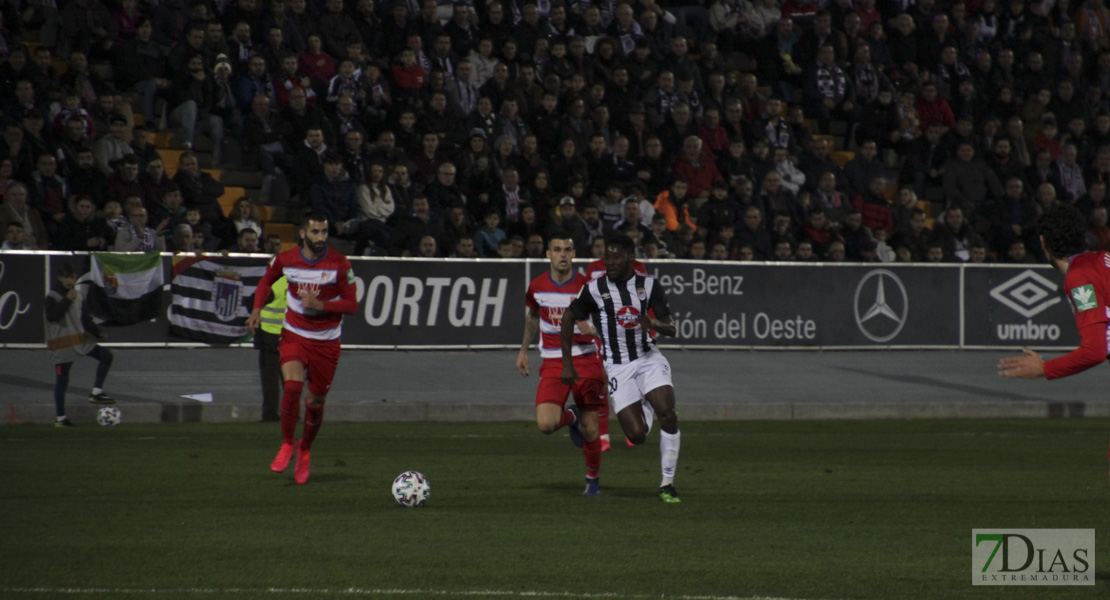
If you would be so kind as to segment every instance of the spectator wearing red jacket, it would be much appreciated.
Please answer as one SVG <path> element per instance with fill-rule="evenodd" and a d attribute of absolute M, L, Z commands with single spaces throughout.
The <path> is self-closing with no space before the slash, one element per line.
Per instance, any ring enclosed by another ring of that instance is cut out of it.
<path fill-rule="evenodd" d="M 936 84 L 932 82 L 926 82 L 921 89 L 921 95 L 915 106 L 918 113 L 921 127 L 925 128 L 931 123 L 936 122 L 941 123 L 945 128 L 949 129 L 955 126 L 955 116 L 948 102 L 938 95 Z"/>
<path fill-rule="evenodd" d="M 404 102 L 415 104 L 424 85 L 427 74 L 425 70 L 416 60 L 414 52 L 407 48 L 401 51 L 397 62 L 391 66 L 391 72 L 396 88 L 395 98 Z"/>
<path fill-rule="evenodd" d="M 875 177 L 870 180 L 868 190 L 853 198 L 853 207 L 861 213 L 863 226 L 873 231 L 880 228 L 885 230 L 889 233 L 893 232 L 893 218 L 885 197 L 885 191 L 886 183 L 884 177 Z"/>
<path fill-rule="evenodd" d="M 687 198 L 707 198 L 714 183 L 724 180 L 716 166 L 713 154 L 698 136 L 689 136 L 684 140 L 682 153 L 676 160 L 674 170 L 675 174 L 685 177 L 688 183 Z"/>

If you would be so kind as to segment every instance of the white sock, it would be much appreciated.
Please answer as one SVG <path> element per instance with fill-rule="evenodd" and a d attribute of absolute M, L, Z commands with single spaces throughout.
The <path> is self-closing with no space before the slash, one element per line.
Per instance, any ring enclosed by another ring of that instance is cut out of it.
<path fill-rule="evenodd" d="M 93 389 L 92 387 L 92 395 L 97 395 L 102 393 L 103 389 L 98 387 L 94 387 Z"/>
<path fill-rule="evenodd" d="M 64 415 L 62 416 L 55 417 L 57 422 L 62 422 L 66 420 L 67 417 Z"/>
<path fill-rule="evenodd" d="M 673 483 L 677 462 L 679 455 L 681 435 L 680 431 L 671 434 L 661 430 L 661 439 L 660 443 L 661 461 L 662 478 L 660 486 L 665 486 Z"/>
<path fill-rule="evenodd" d="M 645 430 L 645 436 L 651 433 L 654 417 L 654 410 L 650 402 L 645 399 L 641 399 L 642 408 L 646 427 Z"/>

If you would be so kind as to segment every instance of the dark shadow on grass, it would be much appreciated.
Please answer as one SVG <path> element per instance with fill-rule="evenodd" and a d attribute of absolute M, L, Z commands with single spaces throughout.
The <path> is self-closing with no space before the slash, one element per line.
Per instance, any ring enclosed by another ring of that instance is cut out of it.
<path fill-rule="evenodd" d="M 915 384 L 944 389 L 969 393 L 981 396 L 1010 400 L 1038 401 L 1043 402 L 1054 402 L 1050 399 L 1030 396 L 997 390 L 991 388 L 959 384 L 937 378 L 905 374 L 897 375 L 850 367 L 836 367 L 840 370 L 865 375 L 897 382 Z"/>
<path fill-rule="evenodd" d="M 656 488 L 644 487 L 606 486 L 603 479 L 601 484 L 602 498 L 608 496 L 622 498 L 641 498 L 654 499 L 657 493 Z M 533 486 L 526 486 L 522 489 L 528 489 L 546 491 L 553 496 L 570 497 L 581 496 L 585 486 L 583 481 L 581 487 L 563 483 L 546 483 Z M 590 498 L 582 498 L 586 500 L 593 500 Z"/>
<path fill-rule="evenodd" d="M 313 473 L 305 485 L 324 484 L 360 479 L 360 478 L 353 475 L 338 473 Z M 291 486 L 298 486 L 290 474 L 286 483 Z"/>

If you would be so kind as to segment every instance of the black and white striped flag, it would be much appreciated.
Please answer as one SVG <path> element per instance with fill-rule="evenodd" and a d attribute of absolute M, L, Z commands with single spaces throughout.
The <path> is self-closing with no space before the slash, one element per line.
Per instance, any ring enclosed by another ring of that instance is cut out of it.
<path fill-rule="evenodd" d="M 255 288 L 267 269 L 268 257 L 201 257 L 183 255 L 173 257 L 172 302 L 170 317 L 170 335 L 210 344 L 230 344 L 249 340 L 251 335 L 246 323 L 251 311 Z"/>

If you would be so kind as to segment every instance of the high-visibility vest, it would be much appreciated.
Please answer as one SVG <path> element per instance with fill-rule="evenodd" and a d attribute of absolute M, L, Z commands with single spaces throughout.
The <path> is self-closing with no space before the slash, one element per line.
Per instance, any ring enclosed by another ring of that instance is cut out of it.
<path fill-rule="evenodd" d="M 280 335 L 283 327 L 285 313 L 287 305 L 287 300 L 286 296 L 288 283 L 284 276 L 274 282 L 271 289 L 274 299 L 263 307 L 260 312 L 261 320 L 261 327 L 263 331 L 276 335 Z"/>

